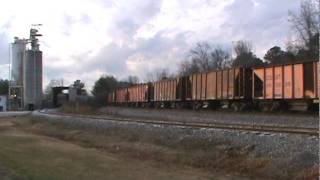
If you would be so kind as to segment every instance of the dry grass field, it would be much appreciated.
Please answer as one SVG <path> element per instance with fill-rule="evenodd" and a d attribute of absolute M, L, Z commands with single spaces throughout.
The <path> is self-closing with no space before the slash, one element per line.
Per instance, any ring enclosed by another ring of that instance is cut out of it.
<path fill-rule="evenodd" d="M 37 123 L 28 117 L 19 117 L 15 118 L 0 118 L 0 179 L 28 179 L 43 180 L 84 179 L 160 179 L 179 179 L 183 180 L 194 179 L 231 179 L 232 176 L 216 173 L 209 173 L 198 168 L 194 168 L 185 166 L 177 166 L 154 161 L 147 157 L 139 157 L 139 153 L 134 155 L 129 152 L 130 146 L 125 142 L 120 142 L 116 145 L 111 143 L 110 147 L 116 146 L 114 152 L 100 148 L 93 148 L 99 140 L 101 144 L 108 144 L 109 139 L 100 139 L 103 137 L 96 137 L 93 141 L 84 139 L 94 137 L 81 131 L 74 130 L 72 131 L 62 129 L 59 133 L 59 128 L 52 126 L 51 127 L 47 124 Z M 151 149 L 158 151 L 165 151 L 165 149 L 147 144 L 142 144 L 136 143 L 134 148 L 142 150 Z M 147 156 L 152 155 L 147 152 Z M 122 151 L 120 154 L 116 151 Z"/>
<path fill-rule="evenodd" d="M 161 139 L 154 137 L 147 137 L 136 134 L 130 134 L 116 129 L 106 132 L 98 132 L 89 129 L 69 127 L 62 124 L 49 122 L 42 119 L 29 116 L 10 118 L 0 118 L 0 179 L 64 179 L 156 179 L 218 179 L 225 180 L 232 179 L 236 180 L 247 179 L 269 179 L 273 176 L 264 169 L 270 160 L 265 158 L 251 157 L 249 150 L 238 147 L 231 147 L 226 144 L 218 144 L 203 142 L 192 138 L 178 141 L 167 139 Z M 311 179 L 317 176 L 317 167 L 296 171 L 289 171 L 276 179 L 290 179 L 295 178 Z"/>

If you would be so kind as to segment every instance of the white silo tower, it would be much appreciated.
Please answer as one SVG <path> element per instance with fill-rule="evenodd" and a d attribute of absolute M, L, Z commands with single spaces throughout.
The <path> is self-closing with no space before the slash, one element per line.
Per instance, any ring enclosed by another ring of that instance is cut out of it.
<path fill-rule="evenodd" d="M 26 47 L 27 41 L 26 39 L 20 39 L 16 36 L 13 43 L 11 43 L 11 57 L 10 62 L 11 60 L 10 66 L 11 70 L 10 75 L 11 73 L 9 84 L 9 110 L 21 110 L 24 108 L 23 105 L 23 67 L 25 56 Z"/>
<path fill-rule="evenodd" d="M 38 34 L 38 30 L 34 28 L 30 29 L 30 38 L 29 40 L 31 44 L 31 49 L 25 51 L 25 58 L 23 68 L 23 87 L 24 105 L 25 109 L 30 110 L 37 109 L 41 108 L 42 102 L 42 51 L 40 51 L 37 36 L 41 36 L 41 34 Z"/>
<path fill-rule="evenodd" d="M 27 41 L 26 39 L 20 39 L 17 37 L 15 37 L 13 43 L 11 43 L 12 50 L 11 53 L 12 60 L 11 61 L 12 65 L 11 66 L 11 81 L 15 83 L 17 85 L 21 85 L 22 87 L 23 75 L 23 70 L 24 52 L 25 54 Z"/>

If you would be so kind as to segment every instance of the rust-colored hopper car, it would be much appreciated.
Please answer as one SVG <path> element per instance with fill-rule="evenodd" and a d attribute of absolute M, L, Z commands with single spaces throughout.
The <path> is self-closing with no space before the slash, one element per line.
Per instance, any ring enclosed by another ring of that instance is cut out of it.
<path fill-rule="evenodd" d="M 127 102 L 129 105 L 138 106 L 145 106 L 148 104 L 149 100 L 149 85 L 147 84 L 138 84 L 127 88 Z"/>
<path fill-rule="evenodd" d="M 282 65 L 256 68 L 253 68 L 253 98 L 266 108 L 275 108 L 281 105 L 284 105 L 296 110 L 306 108 L 311 104 L 317 101 L 318 97 L 318 78 L 317 67 L 319 66 L 319 62 L 305 62 L 301 63 Z"/>
<path fill-rule="evenodd" d="M 127 103 L 128 97 L 128 89 L 126 88 L 119 88 L 121 89 L 116 89 L 115 92 L 116 99 L 115 102 L 120 105 L 123 104 Z"/>
<path fill-rule="evenodd" d="M 176 78 L 174 79 L 167 79 L 158 81 L 151 84 L 150 87 L 151 92 L 150 96 L 150 100 L 151 100 L 153 105 L 157 108 L 162 107 L 177 107 L 183 105 L 181 104 L 182 102 L 180 101 L 184 100 L 183 89 L 183 84 L 182 78 Z"/>
<path fill-rule="evenodd" d="M 193 74 L 185 78 L 185 88 L 186 100 L 190 105 L 191 103 L 194 108 L 198 108 L 202 106 L 209 106 L 213 107 L 218 106 L 222 104 L 229 106 L 234 106 L 237 108 L 251 99 L 251 69 L 241 68 L 232 68 L 223 70 L 213 71 L 206 73 Z"/>
<path fill-rule="evenodd" d="M 115 101 L 115 93 L 113 92 L 109 92 L 107 95 L 107 102 L 110 103 L 114 103 Z"/>
<path fill-rule="evenodd" d="M 319 62 L 308 62 L 249 68 L 239 67 L 221 70 L 217 70 L 204 73 L 198 73 L 187 76 L 162 80 L 146 84 L 139 84 L 126 88 L 117 89 L 113 92 L 108 94 L 108 101 L 121 105 L 138 106 L 171 107 L 192 107 L 196 109 L 203 107 L 217 108 L 220 107 L 231 108 L 237 111 L 252 108 L 267 110 L 285 109 L 300 110 L 306 110 L 311 107 L 317 107 L 319 104 L 319 81 L 318 77 L 319 69 Z"/>

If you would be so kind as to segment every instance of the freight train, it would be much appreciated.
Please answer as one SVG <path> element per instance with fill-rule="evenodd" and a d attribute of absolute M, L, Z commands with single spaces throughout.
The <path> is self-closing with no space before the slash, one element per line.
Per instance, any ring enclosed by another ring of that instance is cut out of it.
<path fill-rule="evenodd" d="M 136 84 L 130 87 L 116 89 L 108 94 L 107 100 L 109 104 L 115 105 L 141 107 L 170 108 L 180 108 L 187 107 L 195 109 L 204 108 L 229 108 L 238 111 L 253 109 L 259 109 L 265 111 L 270 111 L 282 109 L 299 110 L 306 110 L 319 107 L 319 82 L 318 75 L 320 72 L 318 60 L 317 61 L 306 62 L 278 65 L 272 65 L 261 67 L 250 67 L 252 68 L 239 67 L 194 74 L 187 76 L 180 77 L 141 84 Z"/>

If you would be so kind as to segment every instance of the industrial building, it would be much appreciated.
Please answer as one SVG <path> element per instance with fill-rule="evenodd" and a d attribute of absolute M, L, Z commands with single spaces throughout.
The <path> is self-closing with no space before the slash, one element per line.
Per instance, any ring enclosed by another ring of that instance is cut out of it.
<path fill-rule="evenodd" d="M 7 111 L 7 96 L 5 95 L 0 95 L 0 112 L 3 112 Z"/>
<path fill-rule="evenodd" d="M 65 104 L 77 104 L 87 102 L 88 98 L 88 96 L 86 90 L 84 89 L 84 85 L 80 80 L 76 80 L 73 84 L 67 87 L 68 86 L 63 86 L 53 87 L 52 90 L 52 104 L 54 108 L 59 107 Z"/>
<path fill-rule="evenodd" d="M 20 39 L 17 37 L 15 37 L 14 41 L 11 45 L 11 58 L 10 69 L 11 75 L 9 85 L 9 110 L 32 110 L 41 108 L 42 102 L 42 95 L 43 97 L 42 88 L 42 52 L 39 47 L 39 41 L 36 37 L 41 36 L 36 28 L 30 28 L 30 35 L 29 39 Z"/>

